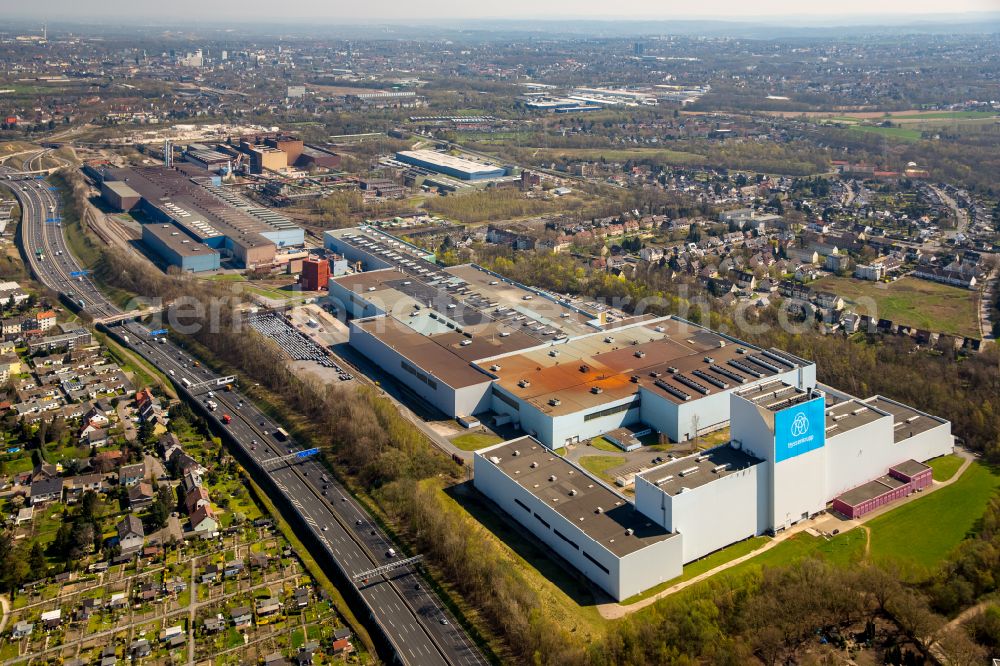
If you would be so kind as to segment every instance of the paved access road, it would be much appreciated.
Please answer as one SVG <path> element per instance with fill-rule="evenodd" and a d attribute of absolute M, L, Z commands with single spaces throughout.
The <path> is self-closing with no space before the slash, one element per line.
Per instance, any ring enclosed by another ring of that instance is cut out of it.
<path fill-rule="evenodd" d="M 194 367 L 194 358 L 169 340 L 153 341 L 149 329 L 134 321 L 127 321 L 114 332 L 128 337 L 127 345 L 167 375 L 192 399 L 204 404 L 210 390 L 219 409 L 210 413 L 218 429 L 226 429 L 244 456 L 266 472 L 348 579 L 393 560 L 386 555 L 394 545 L 359 503 L 329 476 L 318 460 L 309 458 L 275 463 L 296 448 L 294 440 L 274 436 L 279 426 L 237 391 L 214 390 L 222 377 L 204 367 Z M 428 590 L 419 573 L 411 567 L 403 567 L 383 576 L 372 577 L 368 583 L 357 583 L 358 594 L 369 609 L 371 620 L 383 630 L 402 664 L 447 664 L 469 666 L 488 663 L 436 594 Z M 46 182 L 33 179 L 19 180 L 17 173 L 0 167 L 0 183 L 11 188 L 24 210 L 21 236 L 34 274 L 49 288 L 62 292 L 77 284 L 75 292 L 84 303 L 84 309 L 98 317 L 120 315 L 120 310 L 103 296 L 86 275 L 77 280 L 68 274 L 81 269 L 66 247 L 60 223 L 47 221 L 49 213 L 58 212 L 58 201 Z M 231 416 L 230 424 L 223 424 L 222 414 Z M 42 248 L 43 259 L 37 260 L 36 249 Z M 49 261 L 50 251 L 58 261 Z"/>

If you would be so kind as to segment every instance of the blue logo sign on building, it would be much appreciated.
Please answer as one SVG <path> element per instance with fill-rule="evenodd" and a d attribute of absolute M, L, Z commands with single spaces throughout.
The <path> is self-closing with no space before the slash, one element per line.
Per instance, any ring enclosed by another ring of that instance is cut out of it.
<path fill-rule="evenodd" d="M 812 400 L 785 409 L 775 414 L 775 463 L 780 462 L 825 446 L 825 399 L 821 396 Z"/>

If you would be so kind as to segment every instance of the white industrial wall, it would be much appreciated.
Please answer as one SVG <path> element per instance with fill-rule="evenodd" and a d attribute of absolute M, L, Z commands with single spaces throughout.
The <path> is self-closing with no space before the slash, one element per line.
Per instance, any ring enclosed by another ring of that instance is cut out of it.
<path fill-rule="evenodd" d="M 566 444 L 568 440 L 573 439 L 577 441 L 589 439 L 623 426 L 639 422 L 642 407 L 638 405 L 631 409 L 586 421 L 584 417 L 589 413 L 634 402 L 635 396 L 630 397 L 590 408 L 589 409 L 552 418 L 551 439 L 543 443 L 553 448 L 557 448 Z"/>
<path fill-rule="evenodd" d="M 774 413 L 734 394 L 732 398 L 732 408 L 731 437 L 750 453 L 765 460 L 768 475 L 767 512 L 769 527 L 775 530 L 783 529 L 800 520 L 826 508 L 826 481 L 825 446 L 775 464 Z"/>
<path fill-rule="evenodd" d="M 766 510 L 768 481 L 766 463 L 761 463 L 717 479 L 698 487 L 670 496 L 642 477 L 636 478 L 636 509 L 669 530 L 679 532 L 683 541 L 682 551 L 684 564 L 693 561 L 738 541 L 764 533 L 770 527 Z M 655 469 L 649 478 L 655 482 Z M 698 474 L 711 473 L 702 469 Z"/>
<path fill-rule="evenodd" d="M 476 489 L 488 497 L 519 523 L 592 581 L 619 601 L 681 574 L 681 551 L 680 538 L 671 537 L 640 550 L 623 559 L 619 558 L 581 531 L 578 527 L 507 476 L 499 467 L 488 460 L 489 449 L 476 453 L 474 461 L 474 484 Z M 606 573 L 583 556 L 584 551 L 607 568 L 610 573 Z M 578 545 L 579 551 L 553 533 L 555 529 Z M 547 528 L 533 515 L 538 515 L 548 523 Z M 530 508 L 530 512 L 518 505 L 515 499 Z"/>
<path fill-rule="evenodd" d="M 491 404 L 491 388 L 492 380 L 483 374 L 484 383 L 454 389 L 454 408 L 457 416 L 469 416 L 490 410 Z"/>
<path fill-rule="evenodd" d="M 617 595 L 612 595 L 619 601 L 629 598 L 661 583 L 674 579 L 683 573 L 682 545 L 683 539 L 682 535 L 675 535 L 657 543 L 633 552 L 620 559 L 619 570 L 619 587 Z"/>
<path fill-rule="evenodd" d="M 355 319 L 359 319 L 386 314 L 384 310 L 346 288 L 331 278 L 328 282 L 328 301 L 336 307 L 341 307 Z"/>
<path fill-rule="evenodd" d="M 892 446 L 899 449 L 898 453 L 899 459 L 892 464 L 896 464 L 911 458 L 921 462 L 936 457 L 952 453 L 954 448 L 954 438 L 951 432 L 951 422 L 943 421 L 925 413 L 921 412 L 921 419 L 928 419 L 938 424 L 937 426 L 915 435 Z M 896 404 L 902 404 L 881 396 L 875 396 L 882 400 Z M 902 425 L 900 430 L 905 432 L 907 425 Z"/>
<path fill-rule="evenodd" d="M 831 500 L 846 491 L 886 474 L 891 466 L 909 458 L 910 456 L 899 457 L 901 448 L 893 444 L 893 418 L 888 414 L 878 420 L 828 438 L 826 442 L 826 499 Z"/>
<path fill-rule="evenodd" d="M 826 479 L 825 446 L 776 463 L 768 461 L 763 464 L 768 466 L 771 480 L 771 528 L 777 531 L 788 527 L 826 508 Z"/>
<path fill-rule="evenodd" d="M 350 324 L 350 344 L 372 362 L 450 417 L 472 414 L 471 411 L 456 412 L 458 401 L 455 389 L 410 359 L 406 358 L 360 327 L 353 320 Z M 485 399 L 491 380 L 484 375 L 484 384 L 465 388 L 462 393 L 464 405 L 473 408 Z M 436 389 L 422 382 L 411 374 L 403 370 L 401 365 L 404 361 L 414 366 L 436 382 Z M 479 389 L 478 395 L 473 389 Z"/>
<path fill-rule="evenodd" d="M 694 437 L 695 417 L 697 415 L 697 429 L 702 434 L 721 428 L 731 421 L 731 396 L 735 391 L 744 389 L 759 383 L 780 380 L 799 387 L 801 381 L 806 382 L 799 388 L 807 388 L 815 386 L 815 364 L 805 368 L 793 369 L 780 374 L 723 390 L 714 390 L 708 395 L 686 402 L 678 403 L 668 398 L 651 386 L 640 386 L 642 396 L 641 421 L 662 432 L 675 441 L 685 441 Z"/>

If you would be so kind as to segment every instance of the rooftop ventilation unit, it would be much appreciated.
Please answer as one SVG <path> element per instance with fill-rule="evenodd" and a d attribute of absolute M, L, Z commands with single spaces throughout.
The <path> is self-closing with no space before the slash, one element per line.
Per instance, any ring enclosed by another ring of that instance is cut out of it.
<path fill-rule="evenodd" d="M 633 353 L 636 358 L 644 358 L 646 354 L 646 352 L 641 350 L 639 350 Z"/>
<path fill-rule="evenodd" d="M 612 336 L 608 336 L 604 338 L 604 342 L 607 343 L 612 343 L 614 342 L 614 338 Z"/>
<path fill-rule="evenodd" d="M 531 384 L 529 380 L 523 379 L 518 382 L 518 386 L 521 388 L 525 388 L 530 387 Z"/>
<path fill-rule="evenodd" d="M 730 465 L 729 463 L 724 463 L 713 467 L 712 472 L 717 474 L 724 471 L 728 469 Z"/>
<path fill-rule="evenodd" d="M 654 485 L 659 486 L 672 480 L 675 477 L 672 475 L 668 475 L 666 476 L 661 478 L 656 481 Z"/>
<path fill-rule="evenodd" d="M 514 450 L 512 453 L 513 456 L 516 457 L 520 455 L 520 451 L 518 450 Z"/>
<path fill-rule="evenodd" d="M 553 398 L 548 401 L 548 405 L 555 407 L 555 406 L 559 406 L 561 404 L 561 400 L 557 398 Z"/>
<path fill-rule="evenodd" d="M 579 369 L 581 371 L 579 372 L 585 373 L 589 371 L 589 367 L 586 365 L 581 365 Z"/>
<path fill-rule="evenodd" d="M 656 326 L 654 329 L 656 332 L 661 333 L 665 332 L 665 330 L 663 326 Z"/>
<path fill-rule="evenodd" d="M 571 489 L 568 494 L 570 495 L 568 496 L 576 496 L 578 492 L 576 489 Z"/>
<path fill-rule="evenodd" d="M 632 536 L 634 534 L 634 530 L 631 528 L 629 528 L 625 530 L 625 534 L 628 536 Z"/>
<path fill-rule="evenodd" d="M 548 478 L 548 481 L 553 482 L 555 482 L 557 479 L 558 478 L 554 475 L 550 475 Z"/>
<path fill-rule="evenodd" d="M 597 514 L 602 514 L 603 512 L 603 508 L 599 506 L 595 508 L 594 513 Z"/>
<path fill-rule="evenodd" d="M 714 358 L 710 356 L 707 356 L 703 358 L 704 362 L 710 364 L 714 363 Z"/>
<path fill-rule="evenodd" d="M 497 364 L 494 364 L 490 366 L 490 370 L 494 372 L 501 370 L 501 366 Z"/>
<path fill-rule="evenodd" d="M 688 476 L 697 472 L 700 469 L 696 466 L 693 466 L 679 472 L 679 476 L 684 477 Z"/>
<path fill-rule="evenodd" d="M 706 455 L 697 455 L 695 459 L 696 462 L 701 462 L 707 459 L 709 457 Z"/>
<path fill-rule="evenodd" d="M 637 375 L 632 375 L 629 380 L 633 383 L 639 383 L 640 379 L 641 378 Z"/>
<path fill-rule="evenodd" d="M 595 394 L 599 394 L 603 393 L 603 389 L 599 386 L 595 386 L 591 388 L 591 393 Z"/>
<path fill-rule="evenodd" d="M 551 357 L 555 357 L 557 356 L 559 352 L 556 350 L 550 350 L 548 354 Z"/>

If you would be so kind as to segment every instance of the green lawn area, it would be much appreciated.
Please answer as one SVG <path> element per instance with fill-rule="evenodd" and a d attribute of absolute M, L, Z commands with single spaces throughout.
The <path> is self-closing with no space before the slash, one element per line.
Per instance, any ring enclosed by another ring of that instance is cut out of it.
<path fill-rule="evenodd" d="M 948 334 L 975 337 L 979 337 L 978 319 L 973 291 L 906 276 L 890 284 L 829 276 L 810 284 L 814 291 L 826 290 L 835 292 L 845 300 L 850 308 L 859 314 L 867 314 L 891 320 L 896 323 Z"/>
<path fill-rule="evenodd" d="M 927 120 L 950 119 L 969 119 L 992 118 L 997 116 L 996 112 L 982 111 L 956 111 L 952 112 L 939 112 L 919 114 L 888 114 L 892 120 Z"/>
<path fill-rule="evenodd" d="M 984 513 L 986 503 L 1000 486 L 1000 473 L 980 463 L 974 461 L 958 481 L 927 496 L 908 503 L 867 523 L 871 533 L 871 555 L 873 559 L 894 559 L 928 568 L 936 564 L 967 536 Z"/>
<path fill-rule="evenodd" d="M 944 455 L 926 462 L 932 468 L 933 472 L 933 479 L 936 481 L 947 481 L 955 474 L 962 464 L 963 459 L 955 455 Z"/>
<path fill-rule="evenodd" d="M 493 445 L 503 441 L 501 437 L 488 433 L 473 432 L 460 435 L 450 440 L 453 445 L 464 451 L 473 451 Z"/>
<path fill-rule="evenodd" d="M 771 538 L 760 536 L 742 541 L 710 554 L 698 560 L 685 565 L 681 575 L 622 601 L 621 605 L 628 605 L 655 595 L 673 585 L 691 579 L 726 563 L 739 558 L 765 545 Z"/>
<path fill-rule="evenodd" d="M 620 452 L 622 450 L 603 437 L 595 437 L 590 442 L 590 446 L 601 451 L 614 452 Z"/>
<path fill-rule="evenodd" d="M 902 127 L 886 127 L 871 125 L 856 124 L 849 127 L 853 131 L 878 134 L 887 137 L 909 142 L 915 142 L 921 140 L 921 130 L 913 129 Z"/>
<path fill-rule="evenodd" d="M 579 460 L 579 464 L 585 469 L 596 476 L 613 483 L 613 480 L 607 474 L 608 470 L 626 463 L 625 457 L 613 456 L 596 456 L 582 456 Z"/>

